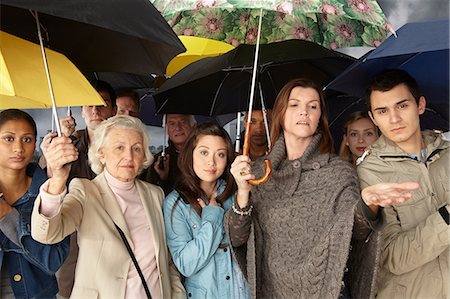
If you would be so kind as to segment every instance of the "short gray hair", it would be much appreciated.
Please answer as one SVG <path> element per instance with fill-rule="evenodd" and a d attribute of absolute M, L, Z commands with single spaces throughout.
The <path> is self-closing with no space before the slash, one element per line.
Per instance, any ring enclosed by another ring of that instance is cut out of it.
<path fill-rule="evenodd" d="M 134 130 L 141 134 L 143 139 L 144 155 L 144 161 L 139 170 L 139 174 L 144 169 L 148 168 L 153 162 L 154 158 L 149 149 L 150 141 L 147 131 L 143 123 L 138 118 L 122 115 L 120 115 L 111 117 L 106 120 L 101 122 L 99 126 L 94 131 L 94 140 L 89 149 L 88 156 L 92 171 L 97 174 L 101 173 L 104 169 L 104 164 L 101 163 L 99 151 L 105 144 L 109 131 L 113 128 L 125 128 Z"/>

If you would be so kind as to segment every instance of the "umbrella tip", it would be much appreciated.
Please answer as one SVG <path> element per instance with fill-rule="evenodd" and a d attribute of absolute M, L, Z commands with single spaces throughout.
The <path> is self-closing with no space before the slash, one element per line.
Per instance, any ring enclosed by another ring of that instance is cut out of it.
<path fill-rule="evenodd" d="M 387 23 L 386 22 L 385 28 L 397 38 L 397 36 L 396 32 L 393 28 L 391 24 Z"/>

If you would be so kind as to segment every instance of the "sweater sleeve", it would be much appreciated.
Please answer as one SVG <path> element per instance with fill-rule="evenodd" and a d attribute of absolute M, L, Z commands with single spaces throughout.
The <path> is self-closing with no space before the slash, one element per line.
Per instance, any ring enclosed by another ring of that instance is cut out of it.
<path fill-rule="evenodd" d="M 225 224 L 228 225 L 230 242 L 233 247 L 239 247 L 245 244 L 249 237 L 252 221 L 252 215 L 241 215 L 237 213 L 230 208 L 227 213 L 228 213 L 228 223 Z M 243 209 L 235 208 L 243 212 L 247 212 L 249 208 Z M 237 207 L 239 205 L 234 201 L 234 207 Z"/>

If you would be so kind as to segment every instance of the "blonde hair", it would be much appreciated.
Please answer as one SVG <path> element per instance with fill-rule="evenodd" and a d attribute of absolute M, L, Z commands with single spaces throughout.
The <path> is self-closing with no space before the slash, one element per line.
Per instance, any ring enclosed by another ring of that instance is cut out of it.
<path fill-rule="evenodd" d="M 343 126 L 343 137 L 347 136 L 348 131 L 348 127 L 353 123 L 359 120 L 363 119 L 367 119 L 371 122 L 373 123 L 367 112 L 360 111 L 356 111 L 347 116 L 349 117 L 345 119 Z M 353 161 L 352 154 L 349 147 L 345 143 L 345 139 L 344 137 L 340 145 L 339 154 L 343 159 L 350 162 L 351 164 Z M 374 125 L 375 128 L 378 133 L 378 128 Z"/>
<path fill-rule="evenodd" d="M 109 118 L 101 123 L 94 131 L 94 140 L 89 148 L 88 157 L 92 171 L 97 174 L 101 173 L 104 169 L 104 164 L 101 163 L 100 158 L 100 150 L 105 144 L 109 131 L 113 128 L 121 128 L 136 130 L 143 138 L 144 156 L 144 161 L 139 170 L 140 174 L 144 168 L 148 168 L 153 162 L 154 158 L 149 149 L 150 141 L 147 131 L 143 123 L 138 118 L 122 115 L 117 115 Z"/>

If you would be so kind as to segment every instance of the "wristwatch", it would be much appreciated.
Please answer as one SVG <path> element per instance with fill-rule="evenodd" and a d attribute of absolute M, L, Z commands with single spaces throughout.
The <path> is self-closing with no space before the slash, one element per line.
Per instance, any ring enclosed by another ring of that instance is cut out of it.
<path fill-rule="evenodd" d="M 450 225 L 450 219 L 449 215 L 450 216 L 448 211 L 446 207 L 447 206 L 444 206 L 439 209 L 439 212 L 446 223 L 448 225 Z"/>

